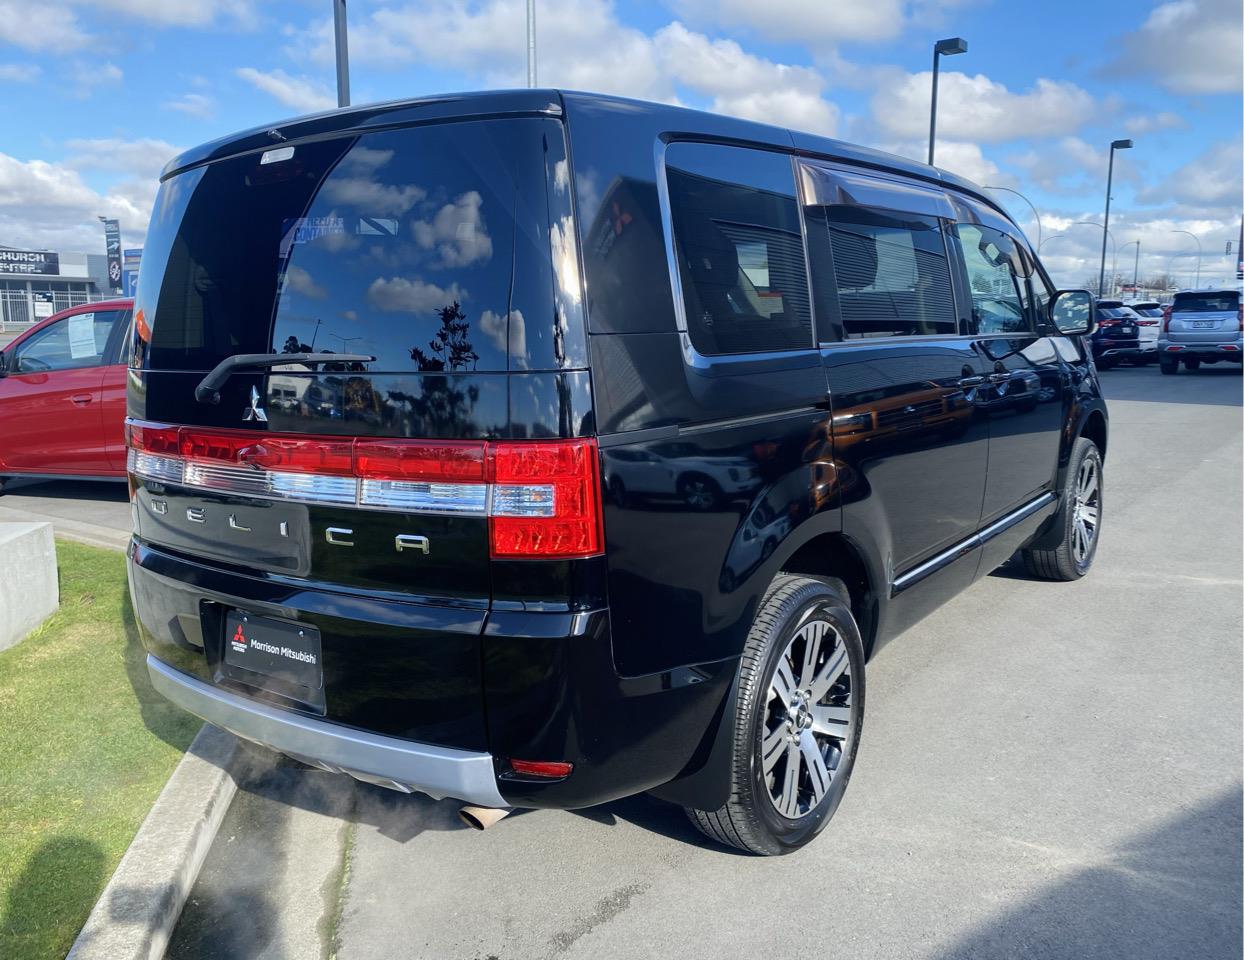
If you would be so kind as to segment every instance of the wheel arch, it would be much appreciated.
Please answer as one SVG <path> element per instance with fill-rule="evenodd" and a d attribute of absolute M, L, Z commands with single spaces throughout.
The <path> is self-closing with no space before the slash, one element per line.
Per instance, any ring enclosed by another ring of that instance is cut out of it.
<path fill-rule="evenodd" d="M 791 574 L 822 580 L 835 579 L 846 585 L 851 609 L 861 632 L 867 659 L 875 644 L 881 598 L 862 549 L 849 538 L 838 532 L 824 532 L 816 535 L 803 543 L 782 561 L 774 578 Z M 737 684 L 737 669 L 736 676 L 691 762 L 677 778 L 649 791 L 654 796 L 680 805 L 703 810 L 717 810 L 729 796 L 735 726 L 732 708 Z"/>

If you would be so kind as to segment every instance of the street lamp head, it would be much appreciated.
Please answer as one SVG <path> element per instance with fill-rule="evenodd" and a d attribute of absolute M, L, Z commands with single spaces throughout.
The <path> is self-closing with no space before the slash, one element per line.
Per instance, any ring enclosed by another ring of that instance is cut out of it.
<path fill-rule="evenodd" d="M 1132 148 L 1134 144 L 1132 139 L 1119 139 L 1121 140 L 1116 140 L 1111 143 L 1111 150 L 1128 149 Z"/>
<path fill-rule="evenodd" d="M 967 51 L 967 41 L 962 38 L 956 37 L 939 40 L 935 43 L 935 54 L 947 56 L 961 54 Z"/>

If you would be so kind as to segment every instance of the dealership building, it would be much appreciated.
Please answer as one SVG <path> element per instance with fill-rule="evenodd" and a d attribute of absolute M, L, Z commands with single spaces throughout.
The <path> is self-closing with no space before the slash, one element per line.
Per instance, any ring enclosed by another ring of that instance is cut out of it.
<path fill-rule="evenodd" d="M 108 258 L 102 254 L 23 250 L 0 246 L 0 329 L 11 324 L 24 324 L 42 319 L 70 306 L 122 295 L 114 291 L 109 279 Z"/>

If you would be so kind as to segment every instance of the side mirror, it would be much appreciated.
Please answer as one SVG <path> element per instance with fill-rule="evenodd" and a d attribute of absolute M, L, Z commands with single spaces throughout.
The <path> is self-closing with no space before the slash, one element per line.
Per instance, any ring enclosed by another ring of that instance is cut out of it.
<path fill-rule="evenodd" d="M 1049 305 L 1050 320 L 1058 331 L 1065 336 L 1091 336 L 1097 330 L 1095 297 L 1087 290 L 1060 290 L 1052 298 Z"/>

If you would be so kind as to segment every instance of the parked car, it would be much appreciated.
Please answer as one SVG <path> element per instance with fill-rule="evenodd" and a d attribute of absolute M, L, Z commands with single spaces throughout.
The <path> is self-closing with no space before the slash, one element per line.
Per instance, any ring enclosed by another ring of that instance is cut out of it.
<path fill-rule="evenodd" d="M 648 790 L 683 807 L 706 835 L 756 854 L 788 853 L 821 832 L 843 797 L 861 739 L 867 658 L 897 634 L 1018 552 L 1032 576 L 1073 581 L 1090 571 L 1099 539 L 1108 417 L 1087 347 L 1096 305 L 1088 291 L 1057 291 L 1018 228 L 981 187 L 922 164 L 811 135 L 714 115 L 587 94 L 522 90 L 352 108 L 248 131 L 186 152 L 167 166 L 144 249 L 129 382 L 129 465 L 136 521 L 128 575 L 152 684 L 192 713 L 280 752 L 384 786 L 463 800 L 478 824 L 509 808 L 579 808 Z M 697 471 L 713 479 L 721 495 L 679 496 L 678 477 Z M 348 367 L 359 402 L 290 381 L 337 382 Z M 645 502 L 654 490 L 672 493 L 661 511 Z M 606 496 L 604 478 L 622 479 L 625 495 Z M 313 349 L 318 340 L 349 345 L 349 354 Z"/>
<path fill-rule="evenodd" d="M 124 438 L 127 328 L 130 322 L 132 300 L 118 299 L 71 307 L 38 322 L 0 350 L 0 493 L 7 480 L 18 477 L 124 480 L 126 459 Z"/>
<path fill-rule="evenodd" d="M 1091 338 L 1093 354 L 1099 368 L 1107 369 L 1124 360 L 1134 363 L 1149 363 L 1156 357 L 1156 324 L 1152 325 L 1153 336 L 1148 335 L 1144 319 L 1119 300 L 1098 300 L 1097 305 L 1098 330 Z M 1146 346 L 1146 341 L 1152 341 L 1151 345 Z"/>
<path fill-rule="evenodd" d="M 1157 362 L 1157 345 L 1163 313 L 1162 304 L 1156 301 L 1134 301 L 1125 305 L 1137 315 L 1137 320 L 1139 345 L 1146 362 Z"/>
<path fill-rule="evenodd" d="M 1169 308 L 1164 312 L 1158 346 L 1162 374 L 1176 374 L 1181 363 L 1189 371 L 1196 371 L 1202 363 L 1214 364 L 1220 361 L 1241 363 L 1244 356 L 1244 308 L 1241 304 L 1241 294 L 1238 288 L 1225 287 L 1181 292 L 1175 295 Z"/>

